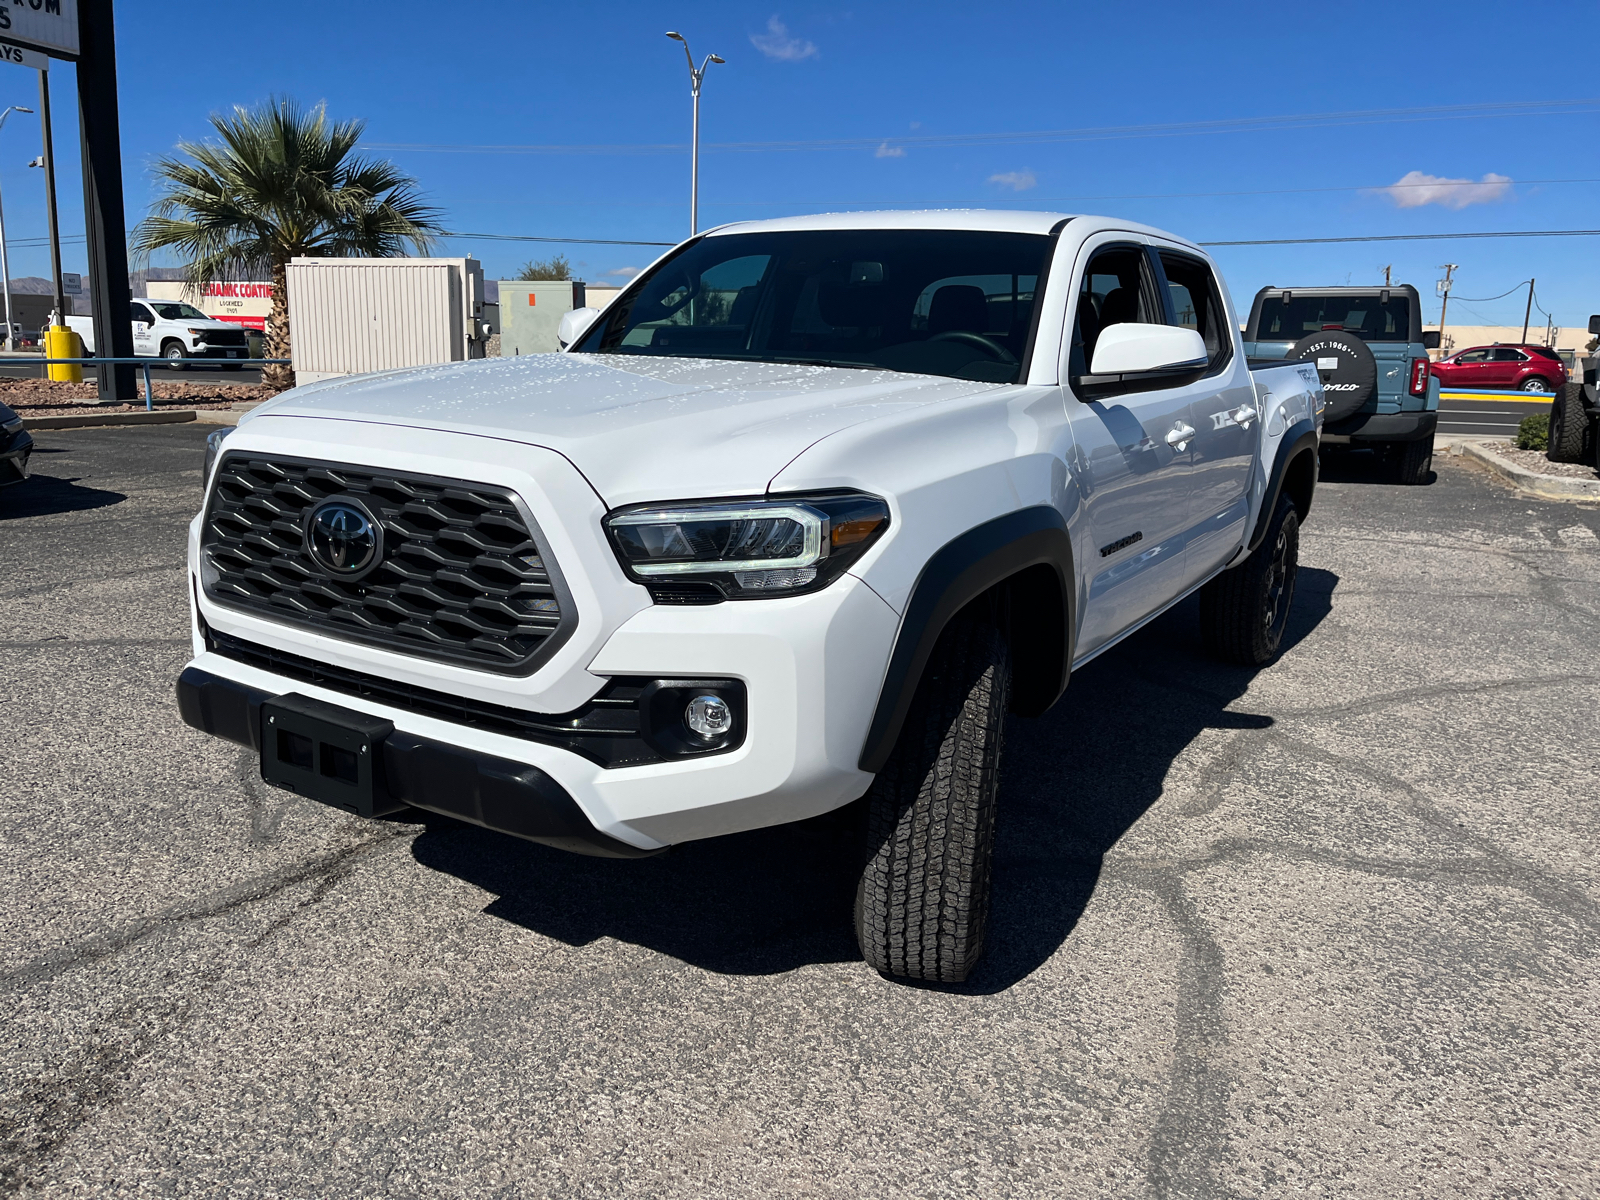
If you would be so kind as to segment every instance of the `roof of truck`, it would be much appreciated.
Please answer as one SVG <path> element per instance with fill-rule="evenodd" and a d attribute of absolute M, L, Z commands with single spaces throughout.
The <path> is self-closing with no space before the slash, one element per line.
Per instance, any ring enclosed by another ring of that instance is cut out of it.
<path fill-rule="evenodd" d="M 887 210 L 817 214 L 731 223 L 706 231 L 708 236 L 739 233 L 861 229 L 938 229 L 1047 234 L 1068 220 L 1086 233 L 1106 229 L 1146 234 L 1194 246 L 1190 240 L 1153 227 L 1112 217 L 1051 212 L 973 209 L 928 209 L 924 210 Z"/>

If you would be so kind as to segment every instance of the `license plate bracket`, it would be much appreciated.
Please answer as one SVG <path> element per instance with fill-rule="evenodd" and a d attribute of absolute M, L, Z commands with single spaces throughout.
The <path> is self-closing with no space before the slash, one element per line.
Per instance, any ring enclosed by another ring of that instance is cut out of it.
<path fill-rule="evenodd" d="M 384 778 L 382 763 L 382 742 L 394 729 L 392 722 L 290 692 L 261 704 L 260 772 L 266 782 L 314 800 L 367 818 L 401 811 L 407 805 L 391 797 Z"/>

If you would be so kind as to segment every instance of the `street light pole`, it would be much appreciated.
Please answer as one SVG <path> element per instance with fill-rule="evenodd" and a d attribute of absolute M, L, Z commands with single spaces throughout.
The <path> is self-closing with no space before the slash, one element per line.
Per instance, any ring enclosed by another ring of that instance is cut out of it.
<path fill-rule="evenodd" d="M 724 64 L 726 60 L 714 54 L 709 54 L 697 70 L 686 39 L 678 32 L 670 31 L 665 35 L 682 44 L 686 54 L 691 77 L 693 109 L 691 159 L 691 237 L 698 232 L 698 166 L 700 95 L 703 78 L 710 63 Z"/>
<path fill-rule="evenodd" d="M 15 350 L 12 317 L 12 301 L 9 277 L 9 265 L 4 226 L 3 207 L 0 207 L 0 275 L 3 275 L 3 287 L 6 329 L 3 344 L 6 351 Z M 19 106 L 10 106 L 0 113 L 0 129 L 13 110 L 32 114 L 33 110 Z"/>

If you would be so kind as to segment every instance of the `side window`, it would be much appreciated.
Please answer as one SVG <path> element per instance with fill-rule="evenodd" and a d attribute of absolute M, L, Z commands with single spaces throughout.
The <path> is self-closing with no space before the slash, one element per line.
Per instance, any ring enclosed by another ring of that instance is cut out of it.
<path fill-rule="evenodd" d="M 1485 350 L 1472 350 L 1458 355 L 1455 361 L 1459 364 L 1479 364 L 1489 361 L 1489 352 Z"/>
<path fill-rule="evenodd" d="M 1232 338 L 1226 327 L 1226 317 L 1219 290 L 1208 264 L 1185 255 L 1163 251 L 1159 255 L 1170 298 L 1174 324 L 1195 330 L 1204 341 L 1210 363 L 1213 368 L 1225 361 L 1231 352 Z"/>
<path fill-rule="evenodd" d="M 1115 246 L 1096 251 L 1085 271 L 1077 298 L 1069 360 L 1069 376 L 1089 375 L 1096 343 L 1102 330 L 1110 325 L 1129 322 L 1164 323 L 1164 312 L 1152 291 L 1143 248 L 1136 246 Z"/>
<path fill-rule="evenodd" d="M 153 316 L 145 306 L 137 303 L 131 304 L 131 321 L 137 323 L 155 324 L 155 320 Z"/>
<path fill-rule="evenodd" d="M 1492 361 L 1499 362 L 1521 362 L 1526 360 L 1528 356 L 1514 349 L 1506 348 L 1499 348 L 1492 351 Z"/>

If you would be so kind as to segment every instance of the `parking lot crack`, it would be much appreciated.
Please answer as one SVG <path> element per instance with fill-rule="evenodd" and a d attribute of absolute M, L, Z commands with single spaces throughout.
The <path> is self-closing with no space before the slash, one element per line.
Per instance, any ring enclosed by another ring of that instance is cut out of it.
<path fill-rule="evenodd" d="M 40 983 L 67 971 L 98 963 L 123 951 L 150 936 L 177 925 L 209 919 L 270 898 L 305 881 L 331 876 L 345 868 L 347 863 L 390 841 L 414 835 L 412 830 L 383 833 L 318 856 L 279 871 L 241 883 L 193 901 L 135 921 L 118 930 L 92 938 L 37 959 L 0 975 L 0 991 Z"/>
<path fill-rule="evenodd" d="M 1154 1121 L 1150 1140 L 1148 1178 L 1154 1196 L 1163 1199 L 1226 1194 L 1216 1179 L 1216 1168 L 1227 1147 L 1227 1122 L 1232 1083 L 1224 1065 L 1229 1040 L 1223 1008 L 1224 966 L 1222 952 L 1185 891 L 1180 873 L 1167 869 L 1135 870 L 1136 881 L 1158 898 L 1176 927 L 1182 943 L 1177 982 L 1173 1057 L 1166 1100 Z"/>

